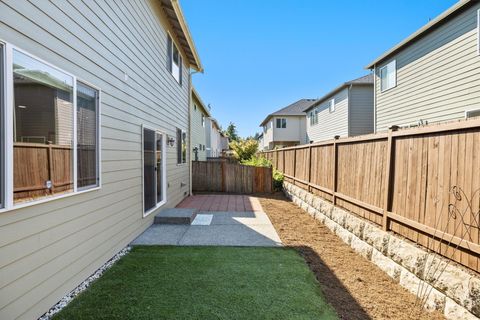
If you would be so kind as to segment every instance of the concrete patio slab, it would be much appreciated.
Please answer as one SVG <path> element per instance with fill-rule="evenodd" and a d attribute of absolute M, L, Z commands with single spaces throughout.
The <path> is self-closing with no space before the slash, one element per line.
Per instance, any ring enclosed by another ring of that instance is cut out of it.
<path fill-rule="evenodd" d="M 135 245 L 178 245 L 180 241 L 190 226 L 188 225 L 159 225 L 153 224 L 130 244 Z"/>
<path fill-rule="evenodd" d="M 212 225 L 272 225 L 267 215 L 263 212 L 214 212 L 213 214 Z"/>
<path fill-rule="evenodd" d="M 249 226 L 243 225 L 211 225 L 209 226 L 191 226 L 184 235 L 180 241 L 179 245 L 190 246 L 255 246 L 272 247 L 281 246 L 281 240 L 273 227 L 266 225 L 253 225 Z"/>

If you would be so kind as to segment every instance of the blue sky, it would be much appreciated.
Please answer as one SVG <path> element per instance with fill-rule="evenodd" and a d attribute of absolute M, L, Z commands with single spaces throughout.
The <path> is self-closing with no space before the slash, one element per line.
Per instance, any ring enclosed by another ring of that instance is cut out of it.
<path fill-rule="evenodd" d="M 230 121 L 236 123 L 239 134 L 244 137 L 261 131 L 259 124 L 268 114 L 302 98 L 318 98 L 340 84 L 368 73 L 364 66 L 455 3 L 457 0 L 400 0 L 396 1 L 368 0 L 321 1 L 316 0 L 182 0 L 181 4 L 205 70 L 205 74 L 195 74 L 193 82 L 204 102 L 211 105 L 213 115 L 225 129 Z"/>

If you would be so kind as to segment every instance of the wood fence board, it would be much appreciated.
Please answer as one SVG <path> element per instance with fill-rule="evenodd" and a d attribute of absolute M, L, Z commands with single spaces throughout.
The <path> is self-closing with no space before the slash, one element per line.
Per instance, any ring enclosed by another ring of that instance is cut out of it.
<path fill-rule="evenodd" d="M 291 147 L 269 152 L 267 156 L 276 159 L 277 168 L 286 175 L 287 180 L 330 201 L 335 194 L 336 204 L 378 225 L 385 225 L 390 230 L 437 252 L 476 271 L 480 271 L 479 254 L 474 252 L 480 243 L 479 217 L 480 201 L 480 164 L 480 121 L 467 121 L 456 124 L 439 125 L 396 131 L 363 137 L 333 140 L 300 147 Z M 473 209 L 468 208 L 466 199 L 457 202 L 451 192 L 453 185 L 462 188 Z M 464 222 L 459 216 L 455 219 L 449 216 L 449 207 L 453 203 L 461 212 L 465 211 Z M 431 238 L 435 233 L 438 237 L 445 230 L 444 242 Z M 391 170 L 388 169 L 389 140 L 391 142 Z M 335 154 L 334 144 L 338 150 Z M 385 219 L 391 220 L 387 225 Z M 455 243 L 449 245 L 453 238 Z"/>

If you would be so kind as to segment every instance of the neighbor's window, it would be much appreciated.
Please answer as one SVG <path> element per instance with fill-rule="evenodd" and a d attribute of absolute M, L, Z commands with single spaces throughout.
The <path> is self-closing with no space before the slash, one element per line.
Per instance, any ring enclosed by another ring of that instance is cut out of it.
<path fill-rule="evenodd" d="M 77 188 L 84 189 L 91 187 L 97 187 L 99 184 L 99 169 L 97 165 L 99 156 L 98 143 L 98 107 L 99 93 L 96 89 L 77 81 Z"/>
<path fill-rule="evenodd" d="M 14 94 L 13 125 L 13 200 L 15 204 L 72 192 L 79 188 L 83 189 L 98 185 L 99 180 L 98 145 L 98 91 L 81 83 L 77 83 L 77 101 L 74 101 L 74 92 L 75 78 L 20 51 L 13 50 L 13 88 Z M 75 114 L 77 118 L 77 145 L 74 140 L 74 124 Z M 74 181 L 74 170 L 76 170 L 78 180 Z M 74 159 L 74 149 L 77 149 L 77 159 Z"/>
<path fill-rule="evenodd" d="M 310 111 L 309 113 L 310 123 L 311 127 L 314 123 L 314 118 L 313 111 Z"/>
<path fill-rule="evenodd" d="M 330 112 L 334 112 L 335 110 L 335 99 L 331 99 L 329 102 L 329 110 Z"/>
<path fill-rule="evenodd" d="M 202 127 L 205 127 L 205 117 L 202 113 L 201 117 L 201 121 Z"/>
<path fill-rule="evenodd" d="M 396 86 L 396 60 L 392 61 L 386 65 L 380 68 L 381 91 L 385 91 L 392 88 Z"/>
<path fill-rule="evenodd" d="M 182 58 L 178 49 L 174 43 L 173 43 L 172 39 L 169 35 L 168 37 L 167 44 L 167 67 L 169 71 L 181 86 L 182 83 Z"/>
<path fill-rule="evenodd" d="M 186 163 L 187 153 L 186 137 L 186 133 L 182 130 L 177 128 L 177 164 L 181 164 Z"/>
<path fill-rule="evenodd" d="M 276 128 L 286 128 L 286 118 L 277 118 L 276 121 Z"/>

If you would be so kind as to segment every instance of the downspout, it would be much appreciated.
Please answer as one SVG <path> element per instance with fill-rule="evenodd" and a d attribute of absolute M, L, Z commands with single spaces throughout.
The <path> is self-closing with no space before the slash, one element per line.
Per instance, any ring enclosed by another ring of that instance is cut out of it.
<path fill-rule="evenodd" d="M 191 122 L 191 114 L 192 92 L 192 75 L 200 72 L 198 71 L 191 70 L 189 73 L 188 88 L 189 92 L 188 99 L 188 127 L 189 137 L 187 145 L 188 145 L 189 165 L 189 196 L 193 195 L 192 190 L 192 181 L 193 183 L 192 174 L 192 159 L 191 155 L 192 151 L 191 146 L 192 137 Z"/>

